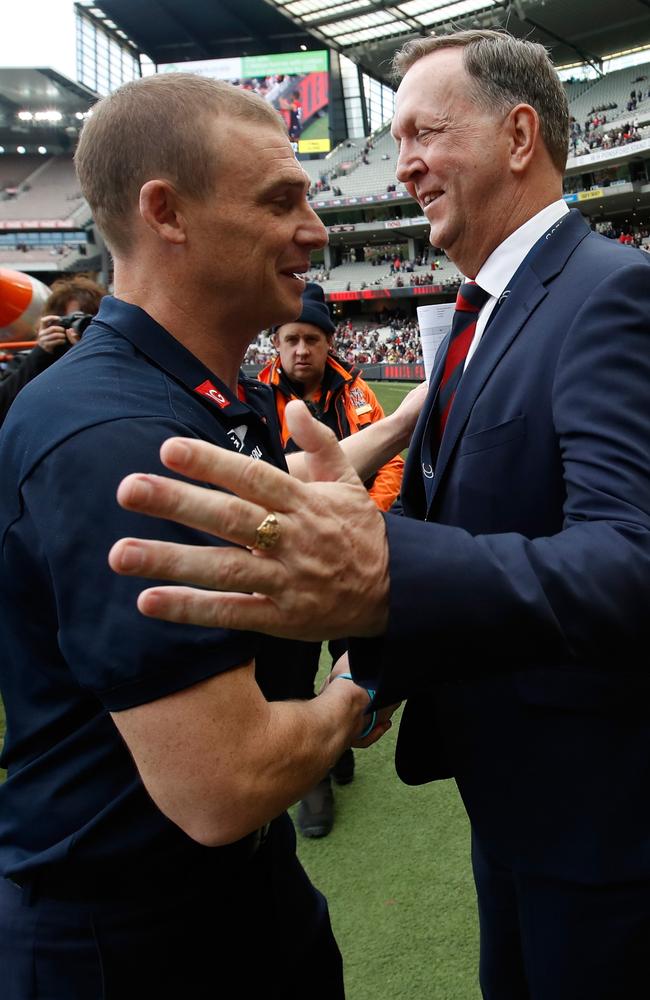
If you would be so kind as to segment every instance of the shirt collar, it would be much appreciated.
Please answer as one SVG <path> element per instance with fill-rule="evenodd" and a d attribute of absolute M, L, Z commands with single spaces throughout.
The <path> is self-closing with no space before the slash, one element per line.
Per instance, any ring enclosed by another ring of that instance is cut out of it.
<path fill-rule="evenodd" d="M 542 235 L 570 210 L 564 200 L 560 199 L 545 207 L 516 230 L 494 250 L 477 273 L 475 281 L 492 296 L 496 298 L 500 296 L 526 256 Z"/>
<path fill-rule="evenodd" d="M 240 419 L 250 412 L 251 392 L 250 380 L 245 379 L 247 403 L 243 402 L 206 366 L 140 307 L 111 296 L 105 296 L 101 303 L 95 322 L 108 327 L 114 332 L 124 337 L 152 362 L 225 418 Z"/>

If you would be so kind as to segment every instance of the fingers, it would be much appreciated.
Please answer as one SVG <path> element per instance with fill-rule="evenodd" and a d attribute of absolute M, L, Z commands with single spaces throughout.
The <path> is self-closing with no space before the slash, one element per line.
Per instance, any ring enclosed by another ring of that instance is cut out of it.
<path fill-rule="evenodd" d="M 258 558 L 246 550 L 231 548 L 198 547 L 166 542 L 151 542 L 145 539 L 120 539 L 112 548 L 109 554 L 109 564 L 113 570 L 123 575 L 143 576 L 156 579 L 176 581 L 194 586 L 215 588 L 215 560 L 218 564 L 219 571 L 228 582 L 228 590 L 247 593 L 259 588 L 263 593 L 272 595 L 280 592 L 284 585 L 282 567 L 271 560 Z"/>
<path fill-rule="evenodd" d="M 121 482 L 117 492 L 118 503 L 126 509 L 152 516 L 167 518 L 189 527 L 204 531 L 223 539 L 244 546 L 253 546 L 257 528 L 268 513 L 267 509 L 222 492 L 213 490 L 161 476 L 140 474 L 131 474 Z"/>
<path fill-rule="evenodd" d="M 51 353 L 59 346 L 66 343 L 66 337 L 64 329 L 57 326 L 40 331 L 38 335 L 37 340 L 38 345 L 44 350 Z"/>
<path fill-rule="evenodd" d="M 377 724 L 372 730 L 368 736 L 363 739 L 358 739 L 352 742 L 352 747 L 361 749 L 369 747 L 378 741 L 393 726 L 389 719 L 388 721 Z"/>
<path fill-rule="evenodd" d="M 303 495 L 304 487 L 296 480 L 265 462 L 259 461 L 195 439 L 185 438 L 170 438 L 161 446 L 161 460 L 166 467 L 182 474 L 188 478 L 210 483 L 232 491 L 239 497 L 259 504 L 264 508 L 262 518 L 270 510 L 278 511 L 293 509 Z"/>
<path fill-rule="evenodd" d="M 183 624 L 192 624 L 212 628 L 232 628 L 240 630 L 263 632 L 270 635 L 282 635 L 281 626 L 283 619 L 272 600 L 260 594 L 224 594 L 189 588 L 169 586 L 144 590 L 138 597 L 137 605 L 140 612 L 146 616 Z"/>
<path fill-rule="evenodd" d="M 57 315 L 48 315 L 41 318 L 39 325 L 39 333 L 43 331 L 44 329 L 49 328 L 58 323 L 61 317 Z"/>
<path fill-rule="evenodd" d="M 312 481 L 336 481 L 360 483 L 356 473 L 341 451 L 335 434 L 323 424 L 312 417 L 307 408 L 300 400 L 290 401 L 285 410 L 285 417 L 290 436 L 303 451 L 308 470 L 308 478 Z"/>

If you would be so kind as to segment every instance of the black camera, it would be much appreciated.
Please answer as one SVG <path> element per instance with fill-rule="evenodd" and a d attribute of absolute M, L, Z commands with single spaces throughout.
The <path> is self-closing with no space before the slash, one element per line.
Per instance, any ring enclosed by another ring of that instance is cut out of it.
<path fill-rule="evenodd" d="M 76 311 L 60 318 L 55 325 L 58 325 L 67 330 L 72 329 L 80 339 L 84 332 L 93 319 L 93 315 L 84 313 L 80 311 Z"/>

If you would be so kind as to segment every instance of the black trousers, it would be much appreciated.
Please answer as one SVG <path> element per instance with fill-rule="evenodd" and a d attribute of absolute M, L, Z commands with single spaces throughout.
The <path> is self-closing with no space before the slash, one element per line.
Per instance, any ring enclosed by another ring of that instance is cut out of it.
<path fill-rule="evenodd" d="M 472 859 L 477 890 L 480 926 L 480 983 L 484 1000 L 641 1000 L 650 995 L 648 960 L 650 953 L 650 881 L 609 885 L 575 883 L 513 872 L 499 862 L 472 836 Z"/>
<path fill-rule="evenodd" d="M 167 892 L 164 882 L 149 894 L 89 900 L 53 898 L 0 879 L 0 979 L 2 1000 L 194 1000 L 251 1000 L 270 995 L 296 1000 L 306 995 L 324 1000 L 343 1000 L 342 959 L 332 934 L 326 901 L 310 882 L 295 855 L 295 833 L 286 814 L 273 823 L 266 841 L 253 856 L 180 891 Z"/>

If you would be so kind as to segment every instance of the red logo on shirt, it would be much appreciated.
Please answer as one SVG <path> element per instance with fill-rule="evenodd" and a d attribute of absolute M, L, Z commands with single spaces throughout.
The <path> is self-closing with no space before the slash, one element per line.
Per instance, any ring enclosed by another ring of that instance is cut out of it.
<path fill-rule="evenodd" d="M 230 405 L 230 401 L 214 386 L 210 380 L 206 380 L 194 389 L 194 391 L 206 397 L 218 405 L 222 409 L 224 409 Z"/>

